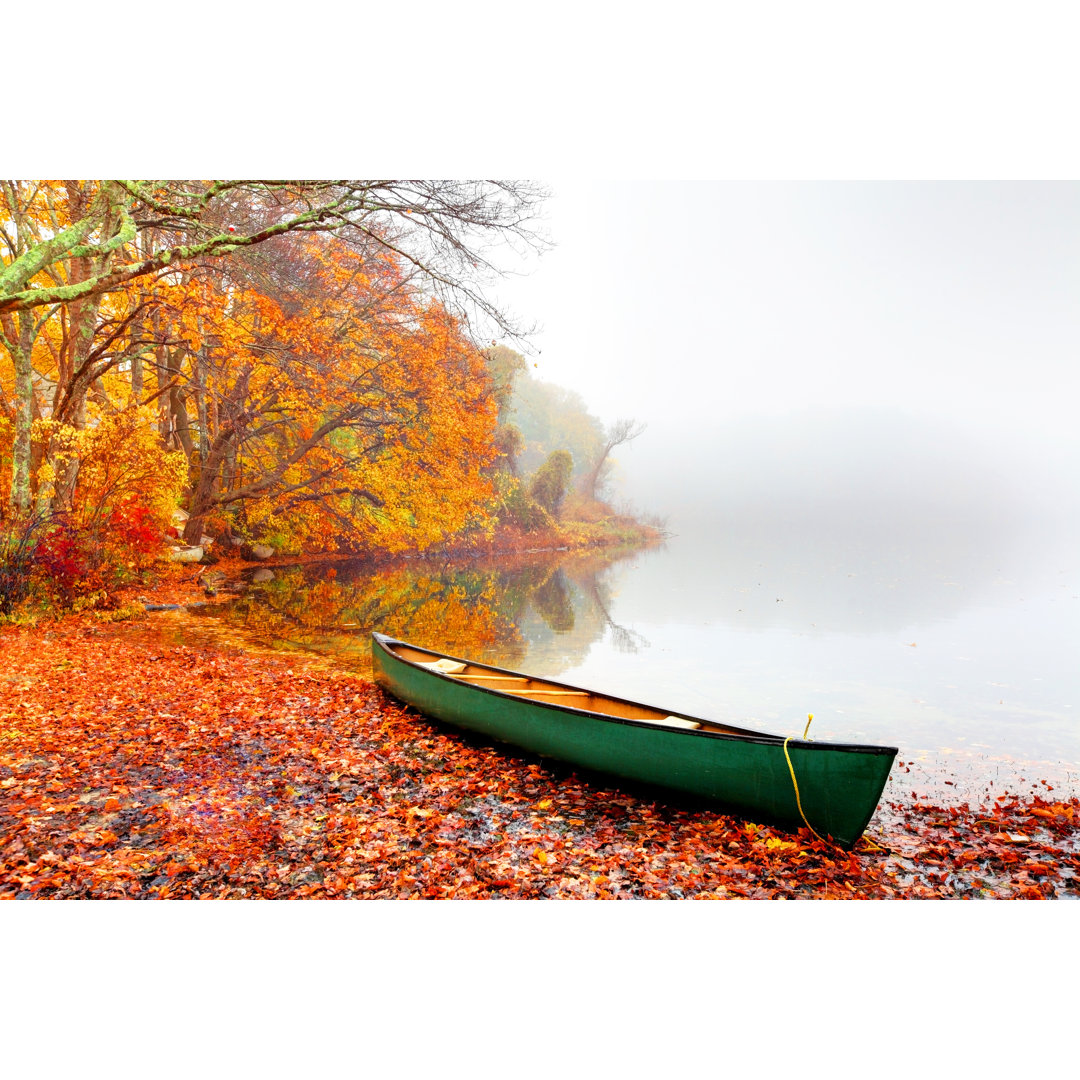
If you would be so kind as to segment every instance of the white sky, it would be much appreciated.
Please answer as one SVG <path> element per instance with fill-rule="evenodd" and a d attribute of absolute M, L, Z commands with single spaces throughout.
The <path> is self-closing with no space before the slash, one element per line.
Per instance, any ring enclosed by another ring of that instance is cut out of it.
<path fill-rule="evenodd" d="M 534 376 L 577 390 L 603 422 L 631 416 L 649 424 L 634 446 L 617 451 L 623 471 L 619 493 L 639 509 L 681 518 L 690 507 L 731 507 L 738 489 L 780 503 L 819 480 L 825 469 L 849 488 L 857 471 L 906 476 L 916 491 L 943 485 L 958 498 L 993 480 L 983 499 L 1075 501 L 1080 469 L 1077 415 L 1080 345 L 1080 183 L 1073 181 L 785 181 L 578 179 L 553 183 L 549 228 L 554 245 L 528 277 L 511 279 L 499 292 L 518 315 L 543 327 L 531 340 Z"/>
<path fill-rule="evenodd" d="M 676 418 L 681 428 L 749 414 L 774 415 L 814 405 L 857 408 L 882 405 L 1033 431 L 1072 432 L 1076 426 L 1076 376 L 1080 346 L 1080 182 L 798 182 L 585 180 L 553 183 L 549 230 L 556 245 L 528 278 L 516 279 L 498 290 L 523 319 L 536 319 L 544 329 L 534 337 L 535 376 L 578 389 L 601 419 L 633 414 L 655 425 Z"/>

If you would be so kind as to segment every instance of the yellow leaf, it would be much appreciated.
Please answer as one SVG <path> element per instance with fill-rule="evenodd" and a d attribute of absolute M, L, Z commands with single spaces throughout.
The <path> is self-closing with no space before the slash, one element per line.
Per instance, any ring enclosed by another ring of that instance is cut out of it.
<path fill-rule="evenodd" d="M 769 838 L 766 842 L 766 848 L 770 851 L 790 851 L 795 850 L 799 847 L 795 842 L 785 841 L 775 838 Z"/>

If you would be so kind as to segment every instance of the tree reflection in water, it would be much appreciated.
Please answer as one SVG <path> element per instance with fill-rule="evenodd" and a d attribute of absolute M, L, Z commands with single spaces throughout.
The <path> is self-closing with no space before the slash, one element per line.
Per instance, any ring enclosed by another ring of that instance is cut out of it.
<path fill-rule="evenodd" d="M 478 659 L 501 667 L 520 668 L 529 652 L 557 653 L 561 663 L 577 663 L 607 631 L 619 651 L 635 651 L 647 643 L 641 635 L 614 622 L 610 614 L 610 588 L 603 579 L 607 568 L 635 554 L 636 549 L 598 552 L 541 552 L 457 562 L 412 559 L 381 567 L 355 561 L 276 568 L 270 581 L 250 582 L 237 600 L 205 610 L 205 614 L 267 646 L 318 652 L 347 667 L 365 672 L 370 666 L 370 633 L 374 630 L 455 655 Z"/>

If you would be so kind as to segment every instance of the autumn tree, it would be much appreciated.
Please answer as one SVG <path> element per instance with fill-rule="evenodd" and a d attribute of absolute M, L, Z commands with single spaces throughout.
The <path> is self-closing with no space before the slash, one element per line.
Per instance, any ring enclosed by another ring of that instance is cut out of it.
<path fill-rule="evenodd" d="M 102 379 L 123 368 L 133 397 L 143 394 L 143 364 L 155 363 L 159 382 L 152 392 L 170 394 L 176 437 L 183 441 L 182 383 L 190 383 L 190 371 L 161 367 L 185 352 L 163 331 L 156 296 L 148 299 L 128 290 L 134 283 L 196 275 L 285 236 L 324 235 L 364 253 L 394 259 L 449 316 L 513 333 L 519 330 L 486 298 L 484 288 L 498 269 L 495 261 L 500 240 L 521 240 L 535 249 L 544 246 L 530 224 L 542 191 L 526 183 L 490 181 L 120 181 L 0 182 L 0 248 L 0 344 L 10 360 L 10 371 L 0 371 L 4 415 L 11 428 L 9 507 L 24 514 L 32 504 L 34 462 L 48 452 L 32 442 L 34 412 L 81 427 L 89 393 L 105 396 Z M 69 499 L 78 464 L 53 487 L 53 500 Z"/>
<path fill-rule="evenodd" d="M 162 351 L 171 380 L 182 379 L 162 401 L 170 440 L 190 458 L 192 482 L 185 537 L 197 544 L 211 516 L 252 533 L 287 535 L 296 543 L 351 549 L 376 546 L 393 550 L 425 546 L 463 526 L 490 491 L 481 473 L 492 457 L 495 405 L 483 358 L 466 338 L 459 322 L 420 288 L 400 259 L 383 252 L 362 253 L 335 238 L 286 237 L 275 241 L 269 258 L 250 265 L 245 259 L 156 284 L 152 293 L 169 346 Z"/>
<path fill-rule="evenodd" d="M 498 424 L 494 437 L 494 443 L 497 455 L 496 460 L 499 466 L 512 476 L 517 476 L 518 472 L 517 460 L 524 448 L 525 442 L 521 430 L 514 423 Z"/>
<path fill-rule="evenodd" d="M 484 354 L 492 381 L 494 397 L 499 411 L 499 422 L 507 422 L 512 412 L 515 387 L 519 378 L 527 370 L 524 356 L 506 346 L 493 343 L 491 347 L 484 350 Z"/>
<path fill-rule="evenodd" d="M 516 382 L 526 370 L 526 362 L 524 356 L 506 346 L 494 344 L 484 352 L 498 410 L 498 426 L 494 438 L 497 455 L 494 467 L 514 476 L 518 473 L 517 459 L 525 447 L 525 438 L 519 426 L 511 420 Z"/>

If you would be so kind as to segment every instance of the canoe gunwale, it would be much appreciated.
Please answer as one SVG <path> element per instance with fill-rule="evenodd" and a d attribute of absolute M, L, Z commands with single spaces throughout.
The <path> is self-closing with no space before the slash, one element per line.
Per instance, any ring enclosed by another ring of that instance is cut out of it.
<path fill-rule="evenodd" d="M 672 727 L 643 718 L 628 718 L 576 707 L 565 703 L 528 698 L 530 705 L 563 714 L 571 714 L 590 720 L 664 731 L 673 735 L 773 746 L 785 746 L 811 752 L 842 752 L 896 756 L 899 748 L 873 744 L 831 742 L 781 736 L 723 724 L 725 731 Z M 465 685 L 472 691 L 508 701 L 521 701 L 521 697 L 463 679 L 425 666 L 398 654 L 392 647 L 401 646 L 428 654 L 437 659 L 447 659 L 508 677 L 521 677 L 521 673 L 440 652 L 374 632 L 372 638 L 378 646 L 396 662 L 406 665 L 422 675 L 441 680 L 451 685 Z M 664 710 L 658 707 L 567 684 L 545 677 L 535 676 L 536 680 L 566 690 L 582 692 L 626 705 Z M 721 722 L 668 710 L 667 715 L 703 724 L 717 724 Z"/>

